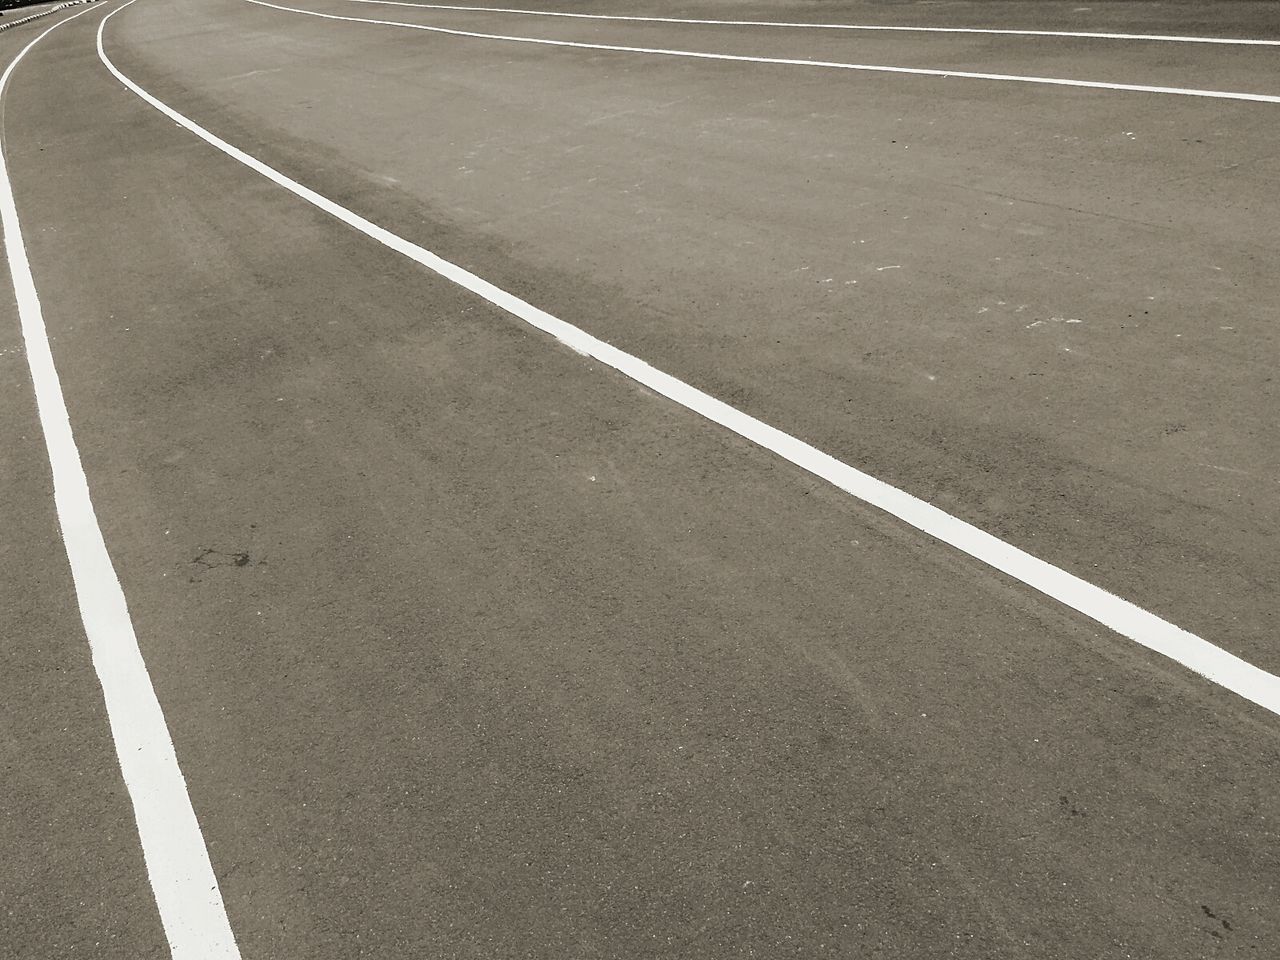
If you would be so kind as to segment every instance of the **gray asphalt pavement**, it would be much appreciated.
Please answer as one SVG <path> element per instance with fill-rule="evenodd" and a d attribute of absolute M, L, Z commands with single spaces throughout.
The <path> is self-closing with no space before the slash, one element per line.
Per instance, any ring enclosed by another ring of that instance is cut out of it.
<path fill-rule="evenodd" d="M 300 201 L 163 117 L 108 74 L 93 44 L 105 1 L 35 46 L 4 92 L 4 148 L 52 346 L 95 504 L 244 958 L 1261 958 L 1280 956 L 1280 718 L 905 526 L 590 360 Z M 777 427 L 1276 673 L 1280 480 L 1276 244 L 1280 106 L 1257 103 L 540 47 L 317 19 L 232 0 L 140 0 L 108 23 L 104 43 L 117 67 L 157 98 L 303 185 Z M 168 957 L 63 551 L 17 315 L 0 327 L 3 419 L 0 616 L 10 655 L 1 674 L 0 957 Z M 580 42 L 1280 93 L 1280 48 L 629 23 L 301 0 L 286 4 L 329 13 Z M 1280 8 L 1268 3 L 579 3 L 546 9 L 666 16 L 1280 37 Z M 59 15 L 0 33 L 4 62 Z"/>

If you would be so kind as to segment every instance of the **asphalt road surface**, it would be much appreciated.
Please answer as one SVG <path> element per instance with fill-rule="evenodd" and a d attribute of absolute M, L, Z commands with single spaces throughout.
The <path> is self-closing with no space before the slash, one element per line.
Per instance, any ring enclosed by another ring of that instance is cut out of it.
<path fill-rule="evenodd" d="M 1244 660 L 1268 683 L 1280 672 L 1280 102 L 1280 45 L 591 19 L 332 0 L 101 0 L 0 31 L 3 65 L 39 36 L 2 91 L 4 154 L 23 237 L 5 225 L 8 259 L 29 262 L 93 510 L 54 497 L 55 450 L 20 279 L 6 277 L 0 343 L 0 732 L 0 956 L 7 958 L 582 958 L 1280 958 L 1280 716 L 1264 702 L 966 555 L 557 339 L 306 201 L 195 134 L 192 123 L 341 207 L 707 394 Z M 1280 5 L 1270 3 L 528 0 L 517 7 L 641 17 L 1280 39 Z M 68 565 L 96 521 L 114 568 L 198 825 L 185 835 L 147 812 L 148 768 L 126 787 L 129 723 L 110 702 L 111 650 L 90 658 L 102 583 Z M 214 871 L 201 907 L 164 879 L 160 853 L 186 836 Z M 225 907 L 233 948 L 182 924 Z M 767 63 L 762 58 L 903 67 L 952 76 Z M 969 77 L 970 73 L 1091 81 L 1092 87 Z"/>

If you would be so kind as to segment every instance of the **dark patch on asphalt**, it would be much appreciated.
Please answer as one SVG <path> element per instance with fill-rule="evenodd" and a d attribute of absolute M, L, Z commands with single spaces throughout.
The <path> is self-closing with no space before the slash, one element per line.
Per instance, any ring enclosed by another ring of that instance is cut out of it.
<path fill-rule="evenodd" d="M 1224 931 L 1230 932 L 1233 928 L 1231 923 L 1225 918 L 1221 917 L 1211 909 L 1208 905 L 1202 904 L 1201 909 L 1206 918 L 1218 921 L 1221 925 Z M 1211 936 L 1217 939 L 1225 939 L 1225 934 L 1215 929 L 1210 928 L 1208 932 Z"/>
<path fill-rule="evenodd" d="M 1068 796 L 1064 795 L 1059 797 L 1059 804 L 1062 811 L 1072 817 L 1087 817 L 1087 813 L 1077 807 L 1073 801 L 1072 802 Z"/>
<path fill-rule="evenodd" d="M 226 568 L 242 568 L 251 564 L 252 558 L 248 552 L 242 551 L 226 551 L 215 548 L 204 547 L 188 563 L 199 568 L 196 574 L 190 577 L 191 582 L 198 582 L 204 571 Z M 266 560 L 258 560 L 256 565 L 265 565 Z"/>

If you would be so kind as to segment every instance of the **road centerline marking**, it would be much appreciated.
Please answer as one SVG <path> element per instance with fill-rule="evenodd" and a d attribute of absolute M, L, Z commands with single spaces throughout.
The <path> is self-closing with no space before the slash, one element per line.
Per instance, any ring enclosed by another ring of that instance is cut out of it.
<path fill-rule="evenodd" d="M 579 353 L 595 359 L 648 388 L 939 541 L 1073 609 L 1129 639 L 1180 664 L 1274 714 L 1280 715 L 1280 678 L 1130 602 L 1030 554 L 938 508 L 834 458 L 807 443 L 745 413 L 558 318 L 316 192 L 224 140 L 159 99 L 125 76 L 107 56 L 102 38 L 107 20 L 137 0 L 132 0 L 103 18 L 97 34 L 98 54 L 103 64 L 126 88 L 162 114 L 223 153 L 361 233 L 478 296 L 529 325 L 548 334 Z"/>
<path fill-rule="evenodd" d="M 6 160 L 0 149 L 0 221 L 40 423 L 51 468 L 56 512 L 72 575 L 76 598 L 102 691 L 122 775 L 130 797 L 148 875 L 168 943 L 174 960 L 239 960 L 240 956 L 163 712 L 141 654 L 124 593 L 98 522 L 53 357 L 40 303 L 25 245 Z M 55 23 L 25 46 L 0 76 L 0 99 L 14 70 L 30 50 L 53 30 L 88 12 L 88 8 Z"/>
<path fill-rule="evenodd" d="M 445 35 L 547 46 L 716 61 L 804 67 L 933 77 L 937 78 L 997 81 L 1138 93 L 1159 94 L 1280 104 L 1280 95 L 1136 84 L 1023 75 L 855 63 L 847 62 L 725 54 L 696 51 L 591 43 L 476 32 L 398 21 L 345 16 L 280 5 L 262 0 L 244 0 L 249 3 L 286 12 L 337 21 L 399 27 Z"/>

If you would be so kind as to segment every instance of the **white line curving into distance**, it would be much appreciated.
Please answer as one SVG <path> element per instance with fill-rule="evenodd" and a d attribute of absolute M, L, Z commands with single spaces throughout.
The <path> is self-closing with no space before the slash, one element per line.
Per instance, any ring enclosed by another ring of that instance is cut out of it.
<path fill-rule="evenodd" d="M 130 796 L 149 878 L 170 949 L 175 960 L 239 960 L 240 956 L 163 713 L 141 654 L 126 601 L 97 519 L 51 351 L 41 307 L 26 251 L 7 165 L 0 150 L 0 222 L 53 482 L 56 510 L 83 623 L 102 691 L 123 778 Z M 35 45 L 56 28 L 90 11 L 86 10 L 59 21 L 25 45 L 0 77 L 1 98 L 16 66 Z"/>
<path fill-rule="evenodd" d="M 1223 38 L 1198 36 L 1076 31 L 1063 31 L 962 27 L 942 27 L 891 25 L 863 25 L 830 23 L 708 19 L 595 14 L 524 9 L 483 7 L 407 2 L 403 0 L 350 0 L 354 2 L 411 7 L 432 10 L 513 14 L 580 19 L 650 23 L 785 28 L 946 34 L 968 34 L 1143 41 L 1156 41 L 1232 45 L 1280 46 L 1280 39 Z"/>
<path fill-rule="evenodd" d="M 1280 678 L 1169 622 L 985 532 L 913 496 L 836 459 L 805 442 L 751 416 L 552 315 L 314 191 L 222 139 L 141 88 L 118 69 L 107 56 L 103 44 L 103 28 L 115 11 L 105 17 L 98 33 L 98 54 L 107 69 L 126 87 L 164 115 L 219 150 L 331 216 L 583 354 L 597 360 L 646 387 L 940 541 L 1054 599 L 1143 646 L 1169 658 L 1276 715 L 1280 715 Z"/>
<path fill-rule="evenodd" d="M 261 0 L 245 0 L 255 5 L 329 20 L 399 27 L 446 35 L 548 46 L 709 60 L 913 75 L 953 79 L 1000 81 L 1129 92 L 1159 94 L 1280 104 L 1280 95 L 1135 84 L 965 71 L 864 64 L 835 61 L 747 56 L 683 50 L 588 43 L 466 31 L 406 22 L 344 16 L 279 5 Z"/>

